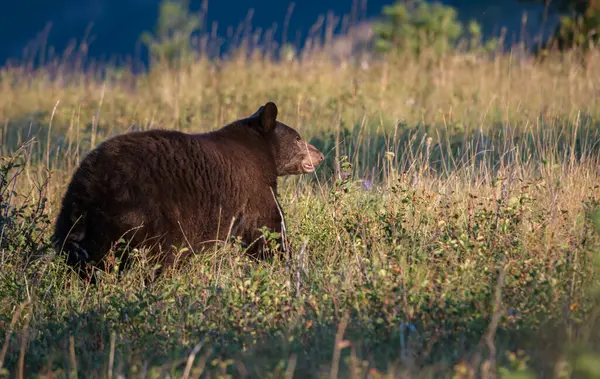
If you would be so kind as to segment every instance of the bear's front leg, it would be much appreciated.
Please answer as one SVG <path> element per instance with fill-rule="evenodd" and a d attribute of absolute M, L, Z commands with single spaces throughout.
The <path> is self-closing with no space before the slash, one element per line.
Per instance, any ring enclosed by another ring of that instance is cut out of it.
<path fill-rule="evenodd" d="M 282 257 L 287 254 L 289 259 L 289 245 L 287 239 L 287 232 L 283 215 L 281 210 L 277 203 L 271 201 L 270 207 L 264 207 L 262 211 L 262 215 L 257 219 L 245 234 L 244 238 L 245 242 L 249 245 L 246 251 L 248 255 L 259 260 L 271 258 L 275 253 Z"/>

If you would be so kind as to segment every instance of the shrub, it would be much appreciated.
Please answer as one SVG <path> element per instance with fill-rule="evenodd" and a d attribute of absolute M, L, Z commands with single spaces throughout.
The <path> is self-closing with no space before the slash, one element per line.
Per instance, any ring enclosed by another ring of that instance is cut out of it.
<path fill-rule="evenodd" d="M 481 27 L 476 21 L 470 21 L 466 27 L 457 18 L 458 14 L 455 8 L 437 2 L 431 3 L 421 0 L 417 0 L 408 5 L 403 2 L 397 2 L 393 5 L 385 6 L 382 11 L 384 19 L 375 25 L 375 32 L 376 36 L 375 47 L 379 52 L 389 53 L 412 54 L 419 55 L 426 51 L 431 51 L 438 56 L 456 48 L 461 39 L 466 39 L 471 50 L 477 50 L 483 47 L 487 50 L 492 49 L 495 45 L 495 40 L 489 41 L 485 46 L 481 46 Z"/>

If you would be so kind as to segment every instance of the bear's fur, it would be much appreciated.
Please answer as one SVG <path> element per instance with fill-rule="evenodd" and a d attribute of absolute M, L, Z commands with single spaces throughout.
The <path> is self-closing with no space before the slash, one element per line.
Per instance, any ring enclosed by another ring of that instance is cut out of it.
<path fill-rule="evenodd" d="M 210 133 L 188 134 L 176 131 L 156 130 L 127 133 L 108 139 L 87 155 L 75 172 L 64 196 L 61 209 L 57 218 L 53 242 L 56 250 L 65 253 L 69 265 L 80 268 L 90 264 L 99 265 L 108 251 L 122 238 L 130 248 L 148 247 L 154 256 L 159 256 L 164 268 L 174 263 L 175 253 L 171 246 L 201 250 L 208 243 L 225 240 L 229 236 L 239 236 L 251 255 L 264 258 L 265 249 L 259 228 L 265 226 L 274 232 L 282 233 L 282 215 L 277 200 L 277 177 L 312 172 L 323 159 L 322 153 L 302 139 L 296 130 L 276 120 L 278 111 L 275 103 L 269 102 L 250 117 L 236 121 Z"/>

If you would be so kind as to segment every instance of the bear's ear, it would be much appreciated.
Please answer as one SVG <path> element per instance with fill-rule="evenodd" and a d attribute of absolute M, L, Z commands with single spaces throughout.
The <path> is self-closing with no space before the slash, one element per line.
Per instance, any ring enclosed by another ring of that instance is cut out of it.
<path fill-rule="evenodd" d="M 257 118 L 261 125 L 264 131 L 269 131 L 274 129 L 276 125 L 276 119 L 278 114 L 278 110 L 276 105 L 272 102 L 269 102 L 262 106 L 250 117 Z"/>
<path fill-rule="evenodd" d="M 278 114 L 278 110 L 276 105 L 272 102 L 267 102 L 264 107 L 262 119 L 265 129 L 270 130 L 274 128 L 276 124 L 276 119 Z"/>

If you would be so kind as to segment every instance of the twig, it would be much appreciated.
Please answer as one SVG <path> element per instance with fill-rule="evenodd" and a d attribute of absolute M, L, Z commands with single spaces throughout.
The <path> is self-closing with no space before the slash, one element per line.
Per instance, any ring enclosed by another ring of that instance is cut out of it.
<path fill-rule="evenodd" d="M 495 368 L 496 350 L 495 343 L 494 345 L 495 336 L 502 313 L 502 291 L 504 284 L 505 267 L 502 264 L 500 271 L 497 284 L 496 285 L 492 319 L 485 337 L 486 344 L 490 355 L 488 359 L 492 370 Z M 496 377 L 495 373 L 490 374 L 491 379 Z"/>
<path fill-rule="evenodd" d="M 302 281 L 301 270 L 304 270 L 306 249 L 308 242 L 308 240 L 304 240 L 303 244 L 300 250 L 297 258 L 295 275 L 296 277 L 296 296 L 299 297 L 300 295 L 301 288 L 302 284 Z"/>
<path fill-rule="evenodd" d="M 204 371 L 205 366 L 211 353 L 210 349 L 200 357 L 199 362 L 195 370 L 196 372 L 189 378 L 192 379 L 196 379 L 200 378 L 200 377 Z"/>
<path fill-rule="evenodd" d="M 349 316 L 347 312 L 343 318 L 339 326 L 336 334 L 332 364 L 330 372 L 330 379 L 337 379 L 339 368 L 340 355 L 342 347 L 342 339 L 349 320 Z"/>
<path fill-rule="evenodd" d="M 73 336 L 71 335 L 69 339 L 69 345 L 70 343 L 69 349 L 70 357 L 72 368 L 72 374 L 75 379 L 77 378 L 77 366 L 75 352 L 75 341 Z"/>
<path fill-rule="evenodd" d="M 0 370 L 2 370 L 5 357 L 9 346 L 10 340 L 11 335 L 14 330 L 15 325 L 21 314 L 24 309 L 30 304 L 29 299 L 28 301 L 23 302 L 15 312 L 12 319 L 9 327 L 6 333 L 5 340 L 3 347 L 0 353 Z"/>
<path fill-rule="evenodd" d="M 269 187 L 278 210 L 281 220 L 281 229 L 282 247 L 284 251 L 284 253 L 287 253 L 287 257 L 289 260 L 290 256 L 290 251 L 289 246 L 287 240 L 287 230 L 285 220 L 285 218 L 281 209 L 279 202 L 275 193 L 274 192 L 272 187 Z"/>
<path fill-rule="evenodd" d="M 26 316 L 25 321 L 20 352 L 18 364 L 18 368 L 17 377 L 19 379 L 23 379 L 24 375 L 24 365 L 26 349 L 28 341 L 29 326 L 31 315 L 29 312 Z"/>
<path fill-rule="evenodd" d="M 110 351 L 109 360 L 108 375 L 108 379 L 112 379 L 113 373 L 114 357 L 116 336 L 114 332 L 111 334 L 110 341 Z"/>
<path fill-rule="evenodd" d="M 101 94 L 101 96 L 97 110 L 95 116 L 93 117 L 92 124 L 91 144 L 89 148 L 94 149 L 95 147 L 96 136 L 99 124 L 100 114 L 105 94 L 106 84 L 107 83 L 103 83 Z"/>
<path fill-rule="evenodd" d="M 46 166 L 49 170 L 50 168 L 50 150 L 51 138 L 52 134 L 51 133 L 52 123 L 58 106 L 60 102 L 60 98 L 56 103 L 53 109 L 50 120 L 49 125 L 47 138 L 46 157 Z"/>
<path fill-rule="evenodd" d="M 293 354 L 289 359 L 284 378 L 287 379 L 293 379 L 293 377 L 297 361 L 297 357 Z"/>
<path fill-rule="evenodd" d="M 499 275 L 495 288 L 495 296 L 493 308 L 492 318 L 485 334 L 480 341 L 478 345 L 480 349 L 484 346 L 484 342 L 489 351 L 489 357 L 485 364 L 486 366 L 484 374 L 482 371 L 482 377 L 494 379 L 496 376 L 494 371 L 487 371 L 495 368 L 496 348 L 494 343 L 495 337 L 499 322 L 503 312 L 502 307 L 502 290 L 504 285 L 505 267 L 503 263 L 504 259 L 503 258 L 500 266 Z M 471 366 L 473 370 L 476 370 L 481 361 L 481 354 L 479 351 L 473 358 Z M 471 372 L 471 378 L 475 373 L 476 372 Z"/>
<path fill-rule="evenodd" d="M 185 369 L 182 378 L 184 379 L 188 379 L 194 362 L 196 356 L 204 344 L 206 342 L 203 340 L 195 346 L 189 355 L 187 361 Z"/>
<path fill-rule="evenodd" d="M 140 375 L 140 378 L 145 379 L 147 378 L 148 366 L 148 361 L 145 361 L 142 366 L 142 371 Z"/>

